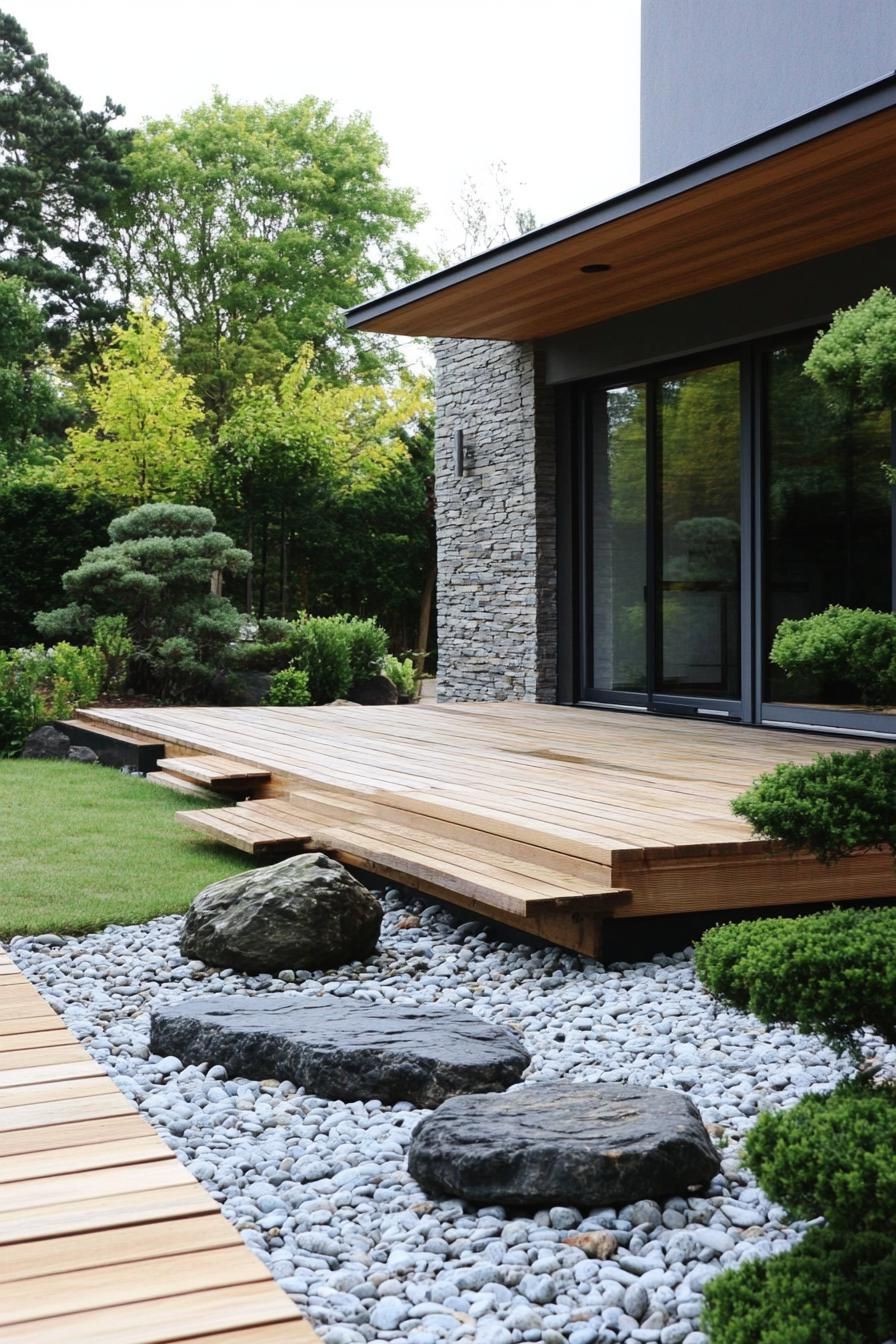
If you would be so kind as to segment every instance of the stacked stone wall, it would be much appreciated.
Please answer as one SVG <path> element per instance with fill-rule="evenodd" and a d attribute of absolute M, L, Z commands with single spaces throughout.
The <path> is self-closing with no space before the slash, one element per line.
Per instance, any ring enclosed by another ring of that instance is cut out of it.
<path fill-rule="evenodd" d="M 438 695 L 442 700 L 556 700 L 557 624 L 556 462 L 553 397 L 544 382 L 541 355 L 530 344 L 442 339 L 436 342 L 437 380 L 436 483 L 439 574 L 438 581 Z M 462 478 L 455 471 L 454 438 L 456 429 L 463 429 L 468 463 Z"/>

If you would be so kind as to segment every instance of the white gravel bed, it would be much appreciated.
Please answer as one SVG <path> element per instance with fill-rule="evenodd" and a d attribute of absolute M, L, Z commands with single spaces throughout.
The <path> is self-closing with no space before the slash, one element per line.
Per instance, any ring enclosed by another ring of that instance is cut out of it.
<path fill-rule="evenodd" d="M 771 1029 L 718 1005 L 696 985 L 689 953 L 606 967 L 554 949 L 511 944 L 441 908 L 389 891 L 379 953 L 368 962 L 317 974 L 284 970 L 280 977 L 214 971 L 178 955 L 179 916 L 64 940 L 53 935 L 13 939 L 10 954 L 216 1200 L 250 1246 L 330 1344 L 472 1340 L 477 1344 L 601 1344 L 624 1340 L 678 1344 L 706 1344 L 699 1327 L 703 1288 L 722 1268 L 786 1249 L 803 1230 L 767 1199 L 738 1161 L 738 1141 L 762 1108 L 790 1105 L 807 1091 L 827 1091 L 846 1069 L 827 1048 L 788 1029 Z M 533 1058 L 526 1080 L 600 1081 L 683 1088 L 696 1104 L 722 1151 L 723 1172 L 703 1194 L 620 1208 L 577 1208 L 573 1189 L 567 1206 L 540 1210 L 532 1215 L 429 1198 L 405 1171 L 409 1135 L 424 1113 L 409 1105 L 329 1101 L 307 1095 L 289 1082 L 231 1080 L 221 1067 L 190 1067 L 149 1054 L 149 1005 L 207 992 L 311 996 L 323 991 L 378 1001 L 462 1007 L 520 1032 Z M 591 1258 L 564 1241 L 571 1233 L 611 1230 L 619 1249 L 608 1259 Z"/>

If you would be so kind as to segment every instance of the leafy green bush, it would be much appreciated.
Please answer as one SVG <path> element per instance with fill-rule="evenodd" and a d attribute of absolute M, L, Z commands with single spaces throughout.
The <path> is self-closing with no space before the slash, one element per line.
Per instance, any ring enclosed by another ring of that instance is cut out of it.
<path fill-rule="evenodd" d="M 230 601 L 211 592 L 211 580 L 221 572 L 244 573 L 252 561 L 248 553 L 234 547 L 229 537 L 215 530 L 215 516 L 207 509 L 169 504 L 149 504 L 130 511 L 109 524 L 110 545 L 88 551 L 78 568 L 63 575 L 65 593 L 74 600 L 65 608 L 38 613 L 34 623 L 46 638 L 88 638 L 99 616 L 124 616 L 134 648 L 129 661 L 129 678 L 136 687 L 173 700 L 207 693 L 222 679 L 231 661 L 233 643 L 240 635 L 242 620 Z"/>
<path fill-rule="evenodd" d="M 701 1325 L 715 1344 L 879 1344 L 896 1330 L 896 1248 L 891 1235 L 857 1229 L 847 1232 L 826 1228 L 811 1228 L 800 1244 L 791 1251 L 725 1271 L 707 1285 Z"/>
<path fill-rule="evenodd" d="M 68 718 L 79 706 L 93 702 L 101 692 L 106 660 L 96 647 L 78 648 L 64 642 L 49 648 L 39 645 L 0 652 L 0 757 L 16 754 L 29 733 L 50 719 Z"/>
<path fill-rule="evenodd" d="M 857 404 L 868 409 L 883 409 L 896 405 L 896 297 L 889 288 L 881 287 L 851 308 L 835 312 L 830 327 L 818 336 L 803 369 L 838 404 L 850 408 Z"/>
<path fill-rule="evenodd" d="M 273 706 L 306 706 L 312 704 L 308 673 L 298 667 L 290 666 L 274 675 L 264 703 Z"/>
<path fill-rule="evenodd" d="M 333 623 L 344 623 L 348 642 L 351 673 L 351 684 L 377 675 L 382 669 L 388 648 L 388 634 L 374 618 L 358 618 L 347 616 L 327 617 Z"/>
<path fill-rule="evenodd" d="M 394 683 L 400 694 L 413 700 L 417 697 L 418 685 L 413 659 L 407 657 L 402 660 L 388 653 L 383 661 L 382 672 Z"/>
<path fill-rule="evenodd" d="M 750 823 L 755 834 L 782 842 L 791 851 L 807 849 L 827 864 L 856 850 L 887 846 L 896 853 L 896 749 L 885 749 L 878 752 L 829 753 L 806 765 L 784 763 L 757 779 L 748 790 L 733 801 L 732 811 Z"/>
<path fill-rule="evenodd" d="M 766 919 L 717 927 L 704 934 L 694 950 L 697 975 L 715 997 L 768 1023 L 794 1022 L 801 1032 L 821 1034 L 836 1050 L 857 1053 L 857 1033 L 866 1026 L 896 1045 L 896 907 L 876 909 L 836 909 L 804 917 Z"/>
<path fill-rule="evenodd" d="M 276 672 L 291 668 L 300 669 L 307 674 L 311 704 L 322 704 L 345 696 L 353 683 L 374 676 L 382 670 L 387 654 L 388 634 L 374 619 L 343 615 L 323 617 L 303 615 L 295 622 L 267 618 L 259 623 L 257 641 L 241 645 L 238 654 L 241 665 Z"/>
<path fill-rule="evenodd" d="M 865 705 L 884 706 L 896 703 L 896 613 L 847 608 L 833 604 L 823 612 L 806 618 L 782 621 L 776 632 L 769 659 L 789 676 L 810 676 L 828 684 L 839 681 L 852 682 Z"/>
<path fill-rule="evenodd" d="M 826 1095 L 808 1094 L 790 1111 L 763 1114 L 748 1135 L 745 1146 L 746 1161 L 772 1199 L 785 1206 L 793 1217 L 809 1220 L 825 1216 L 829 1224 L 848 1232 L 860 1226 L 885 1233 L 891 1226 L 896 1193 L 896 1084 L 875 1085 L 866 1079 L 850 1079 Z"/>

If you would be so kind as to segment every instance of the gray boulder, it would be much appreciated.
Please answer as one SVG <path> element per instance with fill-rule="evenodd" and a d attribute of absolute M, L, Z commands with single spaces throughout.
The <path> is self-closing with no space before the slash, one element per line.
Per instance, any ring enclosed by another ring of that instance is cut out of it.
<path fill-rule="evenodd" d="M 99 762 L 99 758 L 96 752 L 86 746 L 71 746 L 66 754 L 66 759 L 87 764 L 94 764 Z"/>
<path fill-rule="evenodd" d="M 253 996 L 208 995 L 152 1010 L 150 1045 L 155 1054 L 175 1056 L 185 1063 L 212 1062 L 223 1065 L 231 1076 L 288 1079 L 316 1096 L 349 1100 L 409 1101 L 421 1107 L 433 1107 L 455 1094 L 503 1088 L 519 1080 L 530 1059 L 519 1039 L 505 1028 L 490 1025 L 470 1012 L 425 1006 L 372 1004 L 340 997 L 278 994 Z"/>
<path fill-rule="evenodd" d="M 447 1101 L 413 1131 L 409 1154 L 409 1171 L 425 1190 L 453 1195 L 476 1203 L 537 1207 L 566 1204 L 578 1207 L 619 1206 L 640 1199 L 655 1199 L 703 1186 L 720 1170 L 720 1161 L 694 1104 L 681 1093 L 661 1088 L 559 1083 L 529 1085 L 506 1094 L 454 1098 Z"/>
<path fill-rule="evenodd" d="M 46 725 L 31 733 L 25 740 L 20 754 L 23 759 L 65 759 L 68 755 L 71 744 L 69 737 L 51 725 Z"/>
<path fill-rule="evenodd" d="M 393 705 L 398 703 L 398 692 L 397 688 L 390 678 L 381 674 L 355 682 L 348 690 L 348 698 L 358 704 L 367 706 L 380 705 Z"/>
<path fill-rule="evenodd" d="M 333 967 L 369 957 L 376 947 L 383 911 L 376 898 L 339 863 L 321 854 L 307 854 L 287 859 L 274 865 L 242 873 L 208 886 L 195 898 L 186 915 L 180 945 L 183 956 L 252 972 L 275 972 L 285 968 L 313 970 Z"/>

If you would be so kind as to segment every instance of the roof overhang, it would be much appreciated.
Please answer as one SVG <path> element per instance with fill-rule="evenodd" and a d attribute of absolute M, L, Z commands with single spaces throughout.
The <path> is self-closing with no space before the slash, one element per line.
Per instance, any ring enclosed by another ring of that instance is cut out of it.
<path fill-rule="evenodd" d="M 706 159 L 350 310 L 345 317 L 350 328 L 412 336 L 442 336 L 522 341 L 547 337 L 763 274 L 896 234 L 896 78 L 895 74 Z M 582 273 L 588 265 L 610 267 L 595 273 Z"/>

